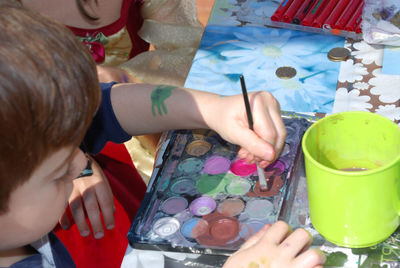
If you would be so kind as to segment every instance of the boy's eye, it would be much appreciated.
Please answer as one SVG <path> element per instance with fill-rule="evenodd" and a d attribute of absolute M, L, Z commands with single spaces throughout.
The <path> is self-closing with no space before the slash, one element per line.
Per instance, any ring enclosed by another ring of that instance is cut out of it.
<path fill-rule="evenodd" d="M 56 182 L 57 181 L 70 178 L 72 175 L 72 170 L 71 165 L 68 165 L 68 167 L 65 173 L 59 177 L 55 178 Z"/>

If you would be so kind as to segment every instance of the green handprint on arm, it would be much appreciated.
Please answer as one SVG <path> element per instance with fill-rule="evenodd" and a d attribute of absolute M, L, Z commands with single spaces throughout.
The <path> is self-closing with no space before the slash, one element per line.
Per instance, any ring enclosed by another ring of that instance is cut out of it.
<path fill-rule="evenodd" d="M 156 112 L 155 108 L 157 107 L 159 115 L 162 115 L 162 111 L 165 114 L 167 114 L 167 110 L 166 106 L 164 102 L 167 98 L 171 96 L 171 91 L 177 87 L 171 86 L 165 86 L 159 85 L 161 86 L 158 86 L 153 90 L 151 94 L 152 110 L 153 116 L 156 116 Z"/>

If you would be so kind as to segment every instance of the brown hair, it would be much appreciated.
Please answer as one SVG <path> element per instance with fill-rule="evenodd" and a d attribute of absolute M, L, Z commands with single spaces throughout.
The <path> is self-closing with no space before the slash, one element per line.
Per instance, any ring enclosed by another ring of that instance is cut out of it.
<path fill-rule="evenodd" d="M 7 212 L 9 196 L 14 189 L 26 181 L 39 164 L 57 150 L 70 145 L 79 146 L 99 104 L 101 96 L 94 60 L 88 51 L 74 35 L 64 26 L 40 15 L 4 1 L 0 1 L 0 157 L 0 213 Z"/>

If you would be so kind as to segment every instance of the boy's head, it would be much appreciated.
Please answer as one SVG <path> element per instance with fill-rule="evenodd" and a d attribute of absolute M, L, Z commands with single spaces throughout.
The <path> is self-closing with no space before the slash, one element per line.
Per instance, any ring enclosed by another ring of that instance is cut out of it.
<path fill-rule="evenodd" d="M 43 235 L 52 228 L 65 208 L 71 182 L 66 180 L 76 175 L 73 164 L 79 154 L 75 150 L 80 143 L 92 119 L 100 101 L 100 91 L 94 62 L 87 50 L 66 27 L 35 13 L 1 0 L 0 5 L 0 165 L 0 227 L 0 250 L 28 242 L 36 236 Z M 13 227 L 16 235 L 29 237 L 18 242 L 6 240 L 12 233 Z M 48 211 L 48 219 L 33 214 Z M 29 235 L 37 227 L 42 234 Z M 38 225 L 47 226 L 42 229 Z"/>

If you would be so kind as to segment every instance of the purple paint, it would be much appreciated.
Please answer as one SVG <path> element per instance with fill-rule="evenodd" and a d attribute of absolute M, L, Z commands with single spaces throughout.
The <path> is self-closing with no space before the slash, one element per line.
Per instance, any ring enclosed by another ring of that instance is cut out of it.
<path fill-rule="evenodd" d="M 285 171 L 286 167 L 285 163 L 279 160 L 276 161 L 268 166 L 266 169 L 266 171 L 275 170 L 274 175 L 277 176 L 281 175 Z"/>
<path fill-rule="evenodd" d="M 204 169 L 203 171 L 208 174 L 214 175 L 218 174 L 225 173 L 228 171 L 231 164 L 230 160 L 224 157 L 218 155 L 214 155 L 207 159 L 207 160 L 204 165 Z"/>
<path fill-rule="evenodd" d="M 202 196 L 192 201 L 192 202 L 189 207 L 191 213 L 197 216 L 203 216 L 209 214 L 214 211 L 216 207 L 216 203 L 214 199 L 210 197 L 206 196 Z"/>
<path fill-rule="evenodd" d="M 247 163 L 245 159 L 241 159 L 237 160 L 231 165 L 230 170 L 234 174 L 242 177 L 249 176 L 254 173 L 257 169 L 257 167 L 255 163 L 251 164 Z"/>
<path fill-rule="evenodd" d="M 188 202 L 185 198 L 181 197 L 170 197 L 162 203 L 161 208 L 162 211 L 167 214 L 173 215 L 178 213 L 182 211 L 187 208 L 188 204 Z"/>
<path fill-rule="evenodd" d="M 264 227 L 267 223 L 259 221 L 250 221 L 246 223 L 249 228 L 252 232 L 252 234 L 255 234 L 256 233 Z"/>

